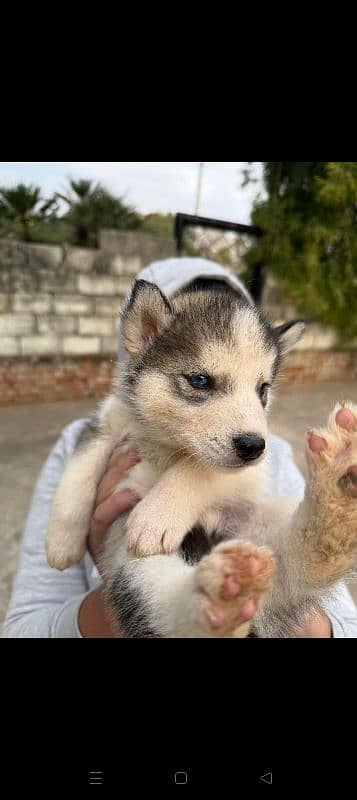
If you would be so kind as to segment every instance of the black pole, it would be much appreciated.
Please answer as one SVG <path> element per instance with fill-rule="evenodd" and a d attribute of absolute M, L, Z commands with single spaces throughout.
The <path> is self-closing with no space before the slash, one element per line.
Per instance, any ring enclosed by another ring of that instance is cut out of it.
<path fill-rule="evenodd" d="M 183 246 L 183 237 L 184 229 L 183 218 L 182 220 L 183 215 L 177 213 L 175 221 L 175 229 L 176 247 L 178 256 L 182 256 Z"/>
<path fill-rule="evenodd" d="M 184 232 L 186 227 L 199 227 L 209 229 L 224 230 L 250 236 L 253 238 L 260 238 L 263 234 L 262 230 L 256 226 L 246 225 L 192 215 L 180 213 L 176 215 L 175 224 L 175 233 L 177 253 L 180 258 L 183 254 L 184 238 Z M 260 305 L 263 295 L 266 271 L 265 265 L 261 263 L 256 266 L 253 273 L 249 288 L 251 295 L 256 303 Z"/>
<path fill-rule="evenodd" d="M 264 265 L 261 263 L 254 268 L 252 277 L 249 289 L 252 296 L 255 302 L 260 305 L 263 297 L 263 293 L 264 289 L 265 281 L 266 270 Z"/>

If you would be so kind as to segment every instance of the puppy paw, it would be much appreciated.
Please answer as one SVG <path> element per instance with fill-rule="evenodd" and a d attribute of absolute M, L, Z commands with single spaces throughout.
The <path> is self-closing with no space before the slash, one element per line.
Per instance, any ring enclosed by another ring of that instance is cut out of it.
<path fill-rule="evenodd" d="M 48 536 L 46 540 L 45 547 L 49 566 L 59 571 L 63 571 L 80 563 L 83 559 L 86 553 L 86 545 L 79 542 L 77 537 L 70 542 L 68 540 L 68 529 L 61 531 L 57 530 L 55 535 Z"/>
<path fill-rule="evenodd" d="M 311 471 L 316 481 L 323 485 L 326 490 L 329 485 L 336 490 L 342 498 L 348 498 L 357 499 L 357 406 L 351 403 L 347 403 L 337 406 L 329 419 L 326 427 L 318 430 L 309 432 L 308 449 L 308 457 Z"/>
<path fill-rule="evenodd" d="M 307 512 L 305 527 L 305 542 L 311 545 L 311 567 L 321 585 L 329 585 L 332 581 L 352 577 L 357 565 L 357 407 L 350 402 L 337 406 L 329 419 L 325 428 L 310 431 L 308 439 L 308 457 L 310 476 L 306 494 Z"/>
<path fill-rule="evenodd" d="M 128 548 L 132 553 L 138 557 L 144 557 L 162 554 L 170 554 L 178 550 L 185 536 L 186 528 L 178 523 L 170 514 L 166 513 L 161 509 L 153 514 L 153 504 L 151 500 L 148 503 L 144 498 L 131 513 L 125 527 L 125 531 L 127 535 Z"/>
<path fill-rule="evenodd" d="M 202 559 L 196 570 L 196 580 L 202 615 L 208 636 L 244 638 L 248 635 L 254 616 L 262 605 L 275 570 L 275 563 L 271 550 L 256 547 L 252 544 L 238 541 L 220 544 L 210 555 Z"/>

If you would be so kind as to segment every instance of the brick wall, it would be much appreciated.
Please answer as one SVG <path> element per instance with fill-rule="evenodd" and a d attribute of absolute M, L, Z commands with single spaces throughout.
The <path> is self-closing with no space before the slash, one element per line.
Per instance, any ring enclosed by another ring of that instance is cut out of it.
<path fill-rule="evenodd" d="M 82 356 L 78 357 L 44 358 L 38 360 L 18 358 L 14 359 L 0 359 L 0 406 L 23 404 L 40 403 L 81 399 L 99 399 L 105 396 L 109 389 L 116 370 L 116 360 L 107 356 Z"/>
<path fill-rule="evenodd" d="M 93 399 L 98 400 L 105 396 L 109 389 L 117 368 L 115 358 L 108 356 L 79 356 L 73 357 L 30 359 L 17 358 L 13 359 L 0 359 L 0 406 L 49 402 L 60 400 Z M 287 356 L 279 381 L 283 385 L 296 385 L 313 381 L 357 379 L 357 351 L 337 351 L 297 350 Z"/>
<path fill-rule="evenodd" d="M 295 385 L 304 383 L 334 380 L 357 380 L 357 349 L 345 350 L 340 350 L 296 349 L 288 354 L 285 360 L 285 365 L 281 375 L 280 381 L 282 385 L 287 384 Z"/>

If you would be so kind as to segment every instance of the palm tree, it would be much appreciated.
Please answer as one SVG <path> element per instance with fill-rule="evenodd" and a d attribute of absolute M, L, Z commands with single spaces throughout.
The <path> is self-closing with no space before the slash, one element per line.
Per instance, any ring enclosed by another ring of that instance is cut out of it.
<path fill-rule="evenodd" d="M 0 213 L 3 220 L 10 222 L 17 236 L 22 240 L 28 242 L 32 241 L 31 232 L 31 227 L 38 218 L 45 218 L 56 203 L 55 197 L 45 202 L 42 200 L 40 187 L 32 185 L 19 184 L 12 188 L 0 187 Z"/>
<path fill-rule="evenodd" d="M 104 228 L 131 229 L 136 229 L 141 225 L 141 221 L 135 209 L 125 204 L 123 198 L 115 197 L 108 192 L 101 184 L 88 180 L 75 181 L 69 178 L 69 185 L 67 194 L 57 194 L 57 197 L 64 201 L 69 207 L 67 219 L 73 226 L 75 243 L 81 247 L 97 246 L 99 231 Z"/>
<path fill-rule="evenodd" d="M 89 215 L 91 201 L 99 187 L 99 185 L 90 180 L 83 180 L 77 181 L 69 179 L 69 192 L 65 195 L 57 193 L 58 198 L 64 201 L 69 207 L 68 218 L 74 226 L 75 243 L 86 248 L 90 244 Z"/>

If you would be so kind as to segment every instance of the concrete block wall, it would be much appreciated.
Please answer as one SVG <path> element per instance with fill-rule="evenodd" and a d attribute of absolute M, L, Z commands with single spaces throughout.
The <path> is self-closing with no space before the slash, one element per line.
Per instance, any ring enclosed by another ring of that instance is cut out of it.
<path fill-rule="evenodd" d="M 271 320 L 281 323 L 302 317 L 301 312 L 297 311 L 292 303 L 285 300 L 282 295 L 276 280 L 273 276 L 268 274 L 266 279 L 262 302 L 263 310 Z M 312 322 L 309 325 L 303 338 L 294 349 L 300 351 L 329 351 L 338 348 L 338 336 L 336 332 L 333 328 L 329 328 L 321 324 Z M 350 342 L 350 349 L 357 349 L 357 341 Z"/>
<path fill-rule="evenodd" d="M 118 319 L 123 300 L 140 269 L 151 260 L 173 256 L 175 250 L 173 242 L 142 234 L 109 232 L 102 234 L 101 249 L 97 250 L 39 245 L 32 245 L 4 240 L 0 241 L 0 358 L 33 358 L 71 356 L 93 356 L 114 354 L 117 349 Z"/>

